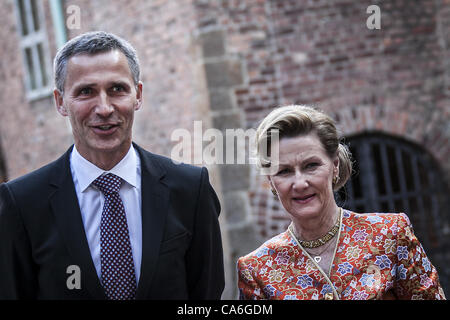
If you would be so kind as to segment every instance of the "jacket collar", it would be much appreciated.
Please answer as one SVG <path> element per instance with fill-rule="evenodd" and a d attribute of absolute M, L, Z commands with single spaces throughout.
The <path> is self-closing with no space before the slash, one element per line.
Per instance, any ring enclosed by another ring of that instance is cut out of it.
<path fill-rule="evenodd" d="M 81 273 L 81 287 L 86 288 L 94 299 L 106 299 L 103 289 L 97 276 L 90 252 L 84 229 L 77 197 L 70 168 L 70 156 L 73 146 L 67 150 L 65 154 L 55 161 L 55 169 L 50 179 L 50 184 L 55 187 L 55 191 L 51 195 L 49 199 L 51 208 L 52 208 L 56 223 L 60 231 L 74 264 L 80 267 Z"/>
<path fill-rule="evenodd" d="M 160 245 L 162 241 L 164 228 L 169 205 L 169 195 L 170 191 L 164 180 L 166 171 L 156 156 L 134 144 L 134 146 L 138 152 L 141 160 L 142 198 L 142 255 L 141 274 L 136 297 L 138 299 L 145 299 L 148 295 L 148 293 L 156 267 L 159 254 Z"/>

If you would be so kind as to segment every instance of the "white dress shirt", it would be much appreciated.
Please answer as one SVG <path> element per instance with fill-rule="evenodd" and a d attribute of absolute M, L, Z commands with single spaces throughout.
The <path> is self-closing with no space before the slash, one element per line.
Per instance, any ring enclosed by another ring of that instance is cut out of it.
<path fill-rule="evenodd" d="M 100 231 L 101 217 L 104 201 L 104 194 L 91 183 L 102 174 L 110 173 L 114 174 L 124 180 L 120 189 L 119 194 L 124 204 L 129 232 L 136 277 L 136 281 L 139 282 L 142 253 L 142 230 L 141 207 L 141 175 L 140 158 L 132 145 L 127 154 L 115 167 L 108 171 L 102 170 L 81 156 L 74 145 L 71 155 L 70 162 L 72 175 L 79 204 L 83 223 L 92 259 L 96 269 L 99 279 L 101 279 L 100 236 Z"/>

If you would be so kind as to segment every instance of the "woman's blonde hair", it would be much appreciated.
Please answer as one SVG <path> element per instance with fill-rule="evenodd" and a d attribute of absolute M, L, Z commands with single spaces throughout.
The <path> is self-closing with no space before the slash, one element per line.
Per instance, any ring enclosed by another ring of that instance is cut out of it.
<path fill-rule="evenodd" d="M 328 156 L 332 159 L 337 155 L 339 159 L 339 179 L 337 183 L 332 185 L 335 192 L 344 185 L 350 177 L 352 172 L 352 167 L 351 154 L 347 146 L 342 143 L 337 131 L 334 120 L 323 112 L 311 107 L 299 105 L 290 105 L 277 108 L 267 115 L 259 125 L 256 134 L 257 163 L 261 168 L 270 167 L 270 152 L 271 132 L 278 129 L 278 139 L 305 135 L 315 132 L 319 138 Z"/>

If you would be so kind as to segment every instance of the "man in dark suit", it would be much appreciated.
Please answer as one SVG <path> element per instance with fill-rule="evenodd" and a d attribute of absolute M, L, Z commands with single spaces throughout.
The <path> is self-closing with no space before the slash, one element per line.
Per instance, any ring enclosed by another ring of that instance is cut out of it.
<path fill-rule="evenodd" d="M 58 112 L 70 119 L 75 143 L 62 157 L 44 167 L 15 180 L 0 185 L 0 299 L 220 299 L 224 286 L 223 254 L 218 219 L 221 204 L 209 182 L 207 169 L 183 164 L 176 164 L 167 158 L 147 152 L 132 142 L 132 126 L 135 112 L 142 105 L 142 84 L 139 80 L 139 64 L 134 50 L 128 42 L 111 34 L 100 32 L 82 34 L 68 42 L 58 53 L 55 59 L 55 101 Z"/>

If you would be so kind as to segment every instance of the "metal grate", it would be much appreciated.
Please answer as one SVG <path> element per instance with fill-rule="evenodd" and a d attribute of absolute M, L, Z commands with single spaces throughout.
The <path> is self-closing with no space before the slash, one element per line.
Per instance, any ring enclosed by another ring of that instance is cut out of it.
<path fill-rule="evenodd" d="M 448 188 L 441 177 L 439 167 L 427 152 L 420 147 L 404 140 L 380 134 L 366 134 L 348 138 L 347 142 L 355 160 L 354 167 L 355 173 L 345 186 L 336 195 L 337 202 L 344 207 L 357 212 L 405 212 L 410 218 L 417 236 L 439 272 L 440 278 L 445 291 L 450 287 L 450 257 L 449 253 L 450 245 L 449 211 Z"/>

